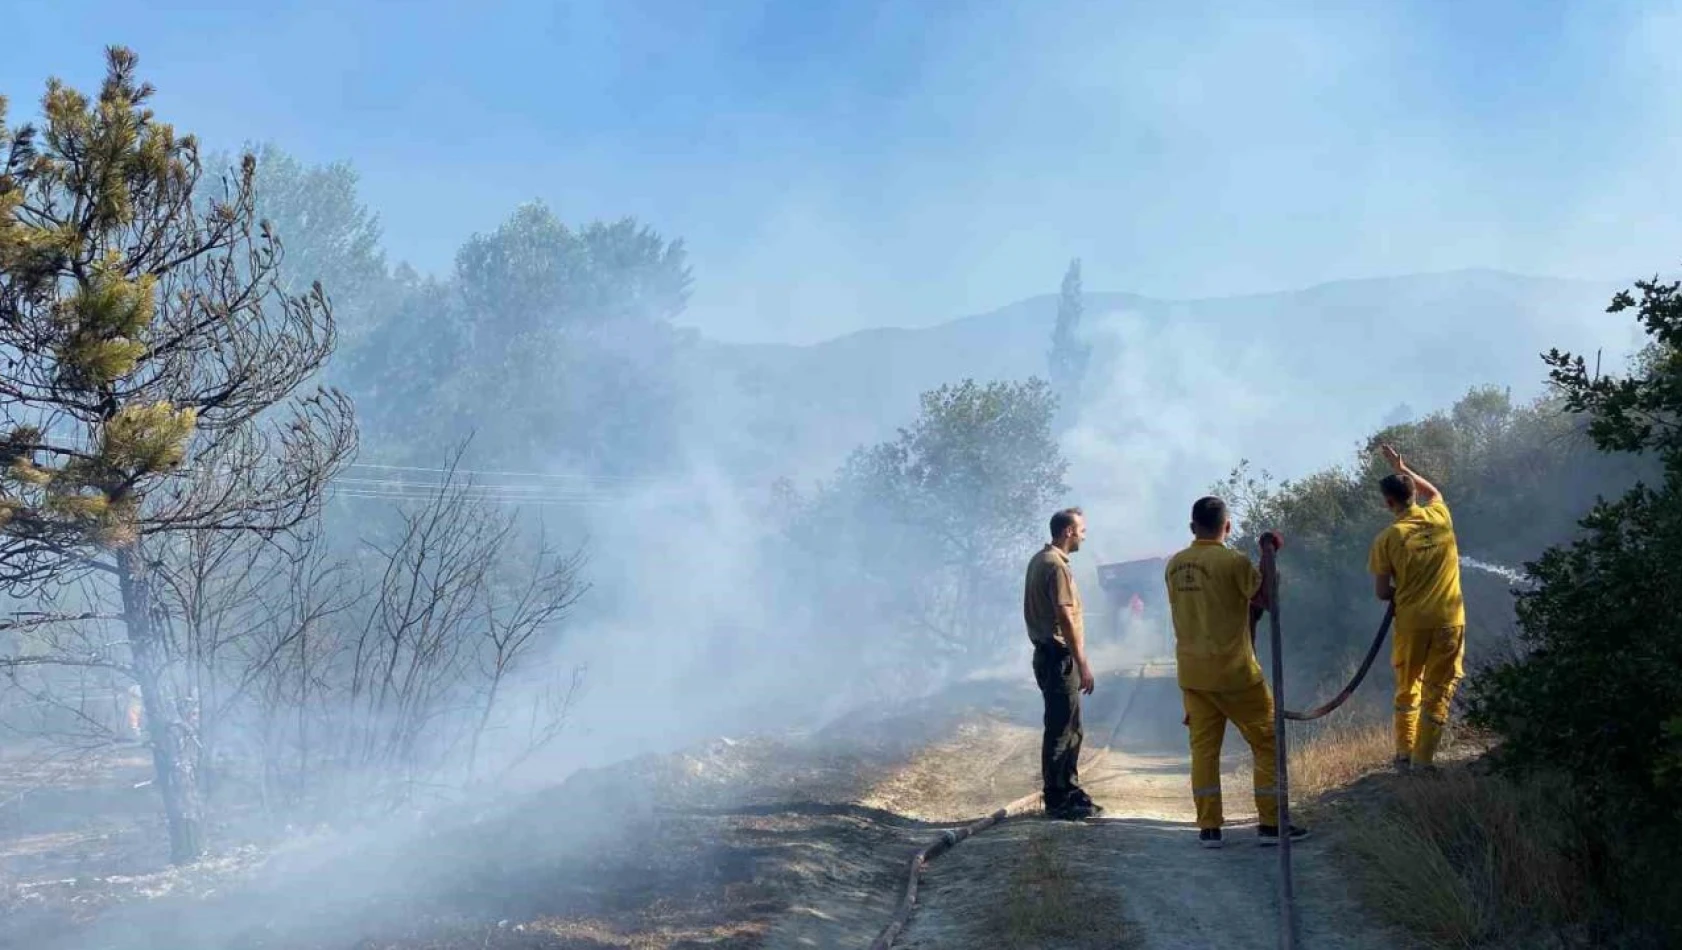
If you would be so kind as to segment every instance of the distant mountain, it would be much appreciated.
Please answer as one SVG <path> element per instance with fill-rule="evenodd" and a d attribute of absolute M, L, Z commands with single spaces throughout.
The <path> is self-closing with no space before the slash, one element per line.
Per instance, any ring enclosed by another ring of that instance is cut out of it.
<path fill-rule="evenodd" d="M 1588 355 L 1603 347 L 1610 368 L 1641 339 L 1630 317 L 1603 313 L 1617 286 L 1471 269 L 1457 272 L 1343 281 L 1288 292 L 1199 300 L 1163 300 L 1122 293 L 1087 293 L 1084 329 L 1095 351 L 1078 427 L 1068 438 L 1077 477 L 1084 465 L 1135 465 L 1143 456 L 1250 457 L 1278 472 L 1324 464 L 1406 405 L 1421 414 L 1448 405 L 1475 385 L 1509 386 L 1517 399 L 1541 392 L 1546 370 L 1538 355 L 1555 346 Z M 700 343 L 696 353 L 700 384 L 696 423 L 712 451 L 754 470 L 804 480 L 825 475 L 854 447 L 887 438 L 917 415 L 919 394 L 948 381 L 1044 377 L 1057 297 L 1047 294 L 925 329 L 872 329 L 809 346 Z"/>

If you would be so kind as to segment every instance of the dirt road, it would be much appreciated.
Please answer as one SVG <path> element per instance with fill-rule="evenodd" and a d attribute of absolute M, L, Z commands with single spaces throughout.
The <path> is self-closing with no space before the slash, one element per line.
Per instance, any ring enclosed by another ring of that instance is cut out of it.
<path fill-rule="evenodd" d="M 1110 814 L 1098 821 L 1074 824 L 1024 817 L 987 831 L 943 856 L 925 872 L 918 908 L 898 946 L 907 950 L 1006 950 L 1010 948 L 1276 948 L 1278 850 L 1256 846 L 1248 751 L 1234 731 L 1229 732 L 1223 771 L 1228 841 L 1221 851 L 1197 847 L 1184 732 L 1164 696 L 1171 693 L 1171 679 L 1161 678 L 1135 684 L 1141 693 L 1112 748 L 1091 747 L 1081 780 Z M 1402 944 L 1357 908 L 1321 839 L 1302 842 L 1293 853 L 1301 946 L 1305 950 L 1387 950 Z M 996 789 L 995 803 L 1030 790 L 1037 770 L 1037 731 L 1028 724 L 996 724 L 987 742 L 1010 753 L 985 777 L 939 749 L 890 784 L 892 789 L 945 789 L 945 793 L 921 798 L 943 812 L 957 809 L 976 785 L 997 786 L 1000 775 L 1009 775 L 1008 788 Z M 904 810 L 915 814 L 922 806 L 907 801 Z"/>

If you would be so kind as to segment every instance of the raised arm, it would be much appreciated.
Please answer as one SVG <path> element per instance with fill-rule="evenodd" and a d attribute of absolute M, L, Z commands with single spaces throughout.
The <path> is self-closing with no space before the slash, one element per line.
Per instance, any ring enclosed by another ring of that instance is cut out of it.
<path fill-rule="evenodd" d="M 1419 504 L 1428 505 L 1433 501 L 1443 497 L 1435 485 L 1408 467 L 1397 450 L 1391 445 L 1387 443 L 1381 446 L 1381 453 L 1396 473 L 1407 475 L 1414 482 L 1416 498 Z"/>

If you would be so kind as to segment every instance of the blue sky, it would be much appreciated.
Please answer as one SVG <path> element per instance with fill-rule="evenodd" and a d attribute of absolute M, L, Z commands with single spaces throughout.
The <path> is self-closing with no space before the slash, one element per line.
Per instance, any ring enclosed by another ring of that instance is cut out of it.
<path fill-rule="evenodd" d="M 1340 4 L 1161 3 L 712 0 L 705 2 L 458 3 L 248 4 L 157 2 L 147 5 L 11 0 L 0 84 L 16 120 L 28 116 L 49 73 L 91 87 L 105 42 L 136 48 L 161 115 L 216 147 L 267 139 L 309 161 L 350 160 L 363 174 L 365 199 L 381 215 L 391 256 L 443 272 L 464 237 L 493 228 L 520 202 L 541 197 L 569 221 L 630 214 L 689 244 L 698 282 L 688 321 L 723 339 L 810 341 L 865 326 L 925 324 L 1055 290 L 1068 257 L 1083 257 L 1088 287 L 1184 297 L 1274 290 L 1351 277 L 1480 266 L 1569 277 L 1618 278 L 1670 268 L 1682 252 L 1682 65 L 1674 64 L 1682 23 L 1673 4 L 1525 2 Z"/>

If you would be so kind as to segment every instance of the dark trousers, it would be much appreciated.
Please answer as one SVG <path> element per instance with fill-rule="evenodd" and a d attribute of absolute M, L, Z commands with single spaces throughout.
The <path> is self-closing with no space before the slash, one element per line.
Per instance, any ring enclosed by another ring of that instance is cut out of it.
<path fill-rule="evenodd" d="M 1083 737 L 1081 721 L 1080 680 L 1073 656 L 1067 649 L 1055 644 L 1036 644 L 1033 661 L 1035 677 L 1044 699 L 1044 732 L 1042 746 L 1042 769 L 1044 808 L 1053 809 L 1087 799 L 1078 784 L 1078 763 Z"/>

